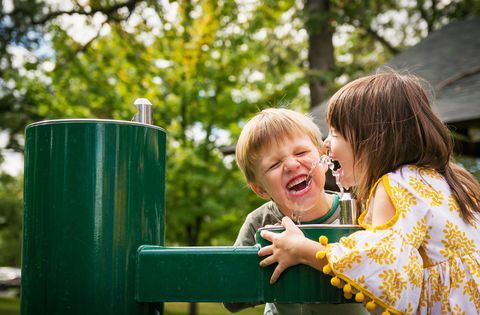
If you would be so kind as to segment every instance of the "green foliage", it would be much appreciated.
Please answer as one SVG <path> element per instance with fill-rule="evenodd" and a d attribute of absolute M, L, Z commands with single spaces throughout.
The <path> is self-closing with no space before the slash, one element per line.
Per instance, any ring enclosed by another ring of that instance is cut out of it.
<path fill-rule="evenodd" d="M 480 182 L 480 158 L 469 157 L 465 156 L 460 156 L 456 158 L 456 162 L 458 163 L 467 170 Z"/>
<path fill-rule="evenodd" d="M 22 218 L 21 214 L 22 204 L 22 189 L 23 182 L 21 178 L 17 178 L 4 174 L 0 174 L 0 254 L 0 266 L 20 266 L 21 248 L 21 236 Z"/>
<path fill-rule="evenodd" d="M 273 30 L 285 6 L 263 7 L 262 11 L 268 11 L 269 19 L 263 20 L 259 12 L 252 8 L 252 17 L 241 20 L 236 17 L 243 11 L 233 2 L 202 1 L 190 3 L 178 2 L 178 11 L 174 18 L 167 18 L 164 7 L 146 4 L 136 13 L 140 18 L 136 23 L 112 22 L 105 26 L 105 32 L 86 45 L 78 44 L 68 31 L 57 23 L 52 23 L 48 28 L 54 53 L 44 56 L 41 62 L 52 64 L 51 70 L 42 71 L 42 77 L 18 81 L 35 87 L 35 109 L 38 116 L 50 119 L 80 117 L 112 118 L 130 120 L 134 113 L 133 100 L 138 97 L 147 97 L 154 105 L 154 119 L 156 124 L 166 129 L 168 134 L 167 165 L 167 242 L 192 245 L 231 244 L 244 217 L 261 202 L 245 185 L 244 180 L 230 157 L 225 158 L 220 151 L 220 147 L 236 142 L 243 121 L 259 109 L 281 103 L 294 103 L 297 109 L 307 109 L 305 100 L 297 91 L 305 83 L 300 64 L 290 62 L 300 53 L 295 48 L 285 49 L 282 44 L 297 41 L 288 34 L 277 36 Z M 153 18 L 161 24 L 153 26 L 147 22 Z M 148 9 L 149 18 L 142 14 Z M 256 36 L 260 31 L 266 36 Z"/>

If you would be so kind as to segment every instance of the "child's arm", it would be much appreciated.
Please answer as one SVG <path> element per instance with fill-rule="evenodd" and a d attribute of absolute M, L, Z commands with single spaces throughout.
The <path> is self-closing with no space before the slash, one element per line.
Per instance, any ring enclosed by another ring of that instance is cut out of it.
<path fill-rule="evenodd" d="M 315 258 L 315 254 L 319 251 L 325 250 L 324 246 L 317 242 L 306 238 L 302 232 L 293 222 L 289 217 L 284 217 L 281 224 L 285 227 L 285 231 L 281 233 L 277 233 L 266 231 L 262 231 L 262 237 L 271 242 L 273 244 L 259 249 L 259 257 L 268 256 L 260 262 L 261 268 L 278 262 L 278 264 L 274 271 L 270 280 L 271 284 L 275 283 L 285 269 L 298 264 L 306 264 L 316 269 L 321 270 L 326 263 L 325 259 L 319 260 Z"/>
<path fill-rule="evenodd" d="M 394 206 L 382 182 L 380 182 L 377 186 L 375 191 L 372 210 L 372 217 L 371 226 L 377 226 L 385 224 L 395 215 L 396 211 Z"/>

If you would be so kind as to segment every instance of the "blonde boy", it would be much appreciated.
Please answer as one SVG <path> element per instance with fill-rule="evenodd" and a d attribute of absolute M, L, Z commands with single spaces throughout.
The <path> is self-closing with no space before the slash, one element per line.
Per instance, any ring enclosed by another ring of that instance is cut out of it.
<path fill-rule="evenodd" d="M 339 213 L 338 196 L 333 194 L 327 194 L 324 189 L 327 166 L 319 162 L 322 151 L 322 138 L 318 127 L 309 116 L 292 110 L 281 108 L 269 108 L 258 113 L 247 123 L 240 135 L 236 148 L 236 157 L 237 163 L 252 190 L 260 197 L 268 201 L 261 206 L 249 213 L 237 236 L 234 246 L 251 246 L 255 244 L 255 234 L 258 229 L 267 225 L 278 224 L 285 215 L 304 224 L 322 223 L 327 224 L 338 223 Z M 352 304 L 332 305 L 320 304 L 289 304 L 267 303 L 263 314 L 328 314 L 332 312 L 343 314 L 360 314 L 365 313 L 365 309 L 360 305 Z M 235 312 L 252 305 L 243 303 L 224 303 L 230 311 Z"/>

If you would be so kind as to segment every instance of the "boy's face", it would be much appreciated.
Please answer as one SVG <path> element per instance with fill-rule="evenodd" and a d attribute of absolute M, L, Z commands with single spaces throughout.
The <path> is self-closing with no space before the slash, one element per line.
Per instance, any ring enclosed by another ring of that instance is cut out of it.
<path fill-rule="evenodd" d="M 273 142 L 259 151 L 259 158 L 255 166 L 256 182 L 249 184 L 255 193 L 266 200 L 272 199 L 279 207 L 285 215 L 291 216 L 293 211 L 306 211 L 321 206 L 321 196 L 324 191 L 326 166 L 322 164 L 318 164 L 312 171 L 312 166 L 319 161 L 320 155 L 316 147 L 307 135 L 295 134 L 289 137 L 285 137 L 277 142 Z"/>

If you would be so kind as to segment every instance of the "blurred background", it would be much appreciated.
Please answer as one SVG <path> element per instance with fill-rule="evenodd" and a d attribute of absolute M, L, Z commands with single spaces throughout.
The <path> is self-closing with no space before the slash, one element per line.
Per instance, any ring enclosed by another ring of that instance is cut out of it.
<path fill-rule="evenodd" d="M 436 110 L 451 130 L 456 142 L 456 160 L 480 179 L 480 1 L 470 0 L 201 0 L 195 1 L 81 0 L 2 0 L 0 18 L 0 268 L 0 296 L 0 314 L 18 314 L 18 293 L 21 250 L 24 127 L 30 123 L 42 120 L 62 118 L 97 118 L 131 120 L 135 113 L 134 100 L 140 97 L 148 98 L 154 105 L 154 123 L 167 131 L 167 168 L 166 245 L 231 245 L 246 215 L 262 203 L 248 188 L 234 162 L 233 147 L 244 124 L 254 113 L 264 108 L 283 106 L 312 114 L 325 133 L 323 117 L 326 102 L 335 90 L 350 81 L 384 66 L 407 70 L 426 78 L 438 100 Z M 167 304 L 166 314 L 227 314 L 221 305 L 185 305 Z M 240 314 L 261 313 L 261 307 Z"/>

